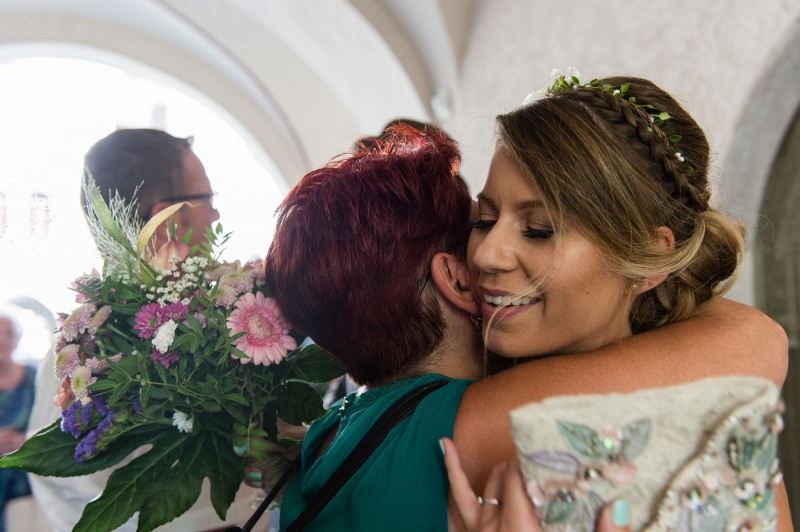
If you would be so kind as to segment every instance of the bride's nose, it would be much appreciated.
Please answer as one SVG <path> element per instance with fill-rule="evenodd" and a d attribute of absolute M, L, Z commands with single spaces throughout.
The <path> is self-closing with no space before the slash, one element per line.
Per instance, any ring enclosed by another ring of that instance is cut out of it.
<path fill-rule="evenodd" d="M 517 257 L 517 251 L 513 245 L 513 241 L 508 233 L 507 224 L 498 222 L 486 233 L 482 237 L 478 244 L 474 250 L 473 262 L 480 270 L 489 273 L 499 273 L 513 270 L 518 266 Z"/>

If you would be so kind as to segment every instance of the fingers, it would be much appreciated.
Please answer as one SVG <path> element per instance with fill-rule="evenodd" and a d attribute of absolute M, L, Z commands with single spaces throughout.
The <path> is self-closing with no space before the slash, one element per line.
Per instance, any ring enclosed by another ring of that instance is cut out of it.
<path fill-rule="evenodd" d="M 630 510 L 629 503 L 624 499 L 619 499 L 611 503 L 606 505 L 601 514 L 598 524 L 597 532 L 617 532 L 630 531 Z"/>
<path fill-rule="evenodd" d="M 533 506 L 525 488 L 525 483 L 520 468 L 518 460 L 513 459 L 507 464 L 501 497 L 503 505 L 501 519 L 500 530 L 507 531 L 515 531 L 519 530 L 534 531 L 540 531 L 539 523 L 535 515 Z"/>
<path fill-rule="evenodd" d="M 481 507 L 476 496 L 471 487 L 468 479 L 461 466 L 460 460 L 454 444 L 449 438 L 443 438 L 440 440 L 444 453 L 444 460 L 450 485 L 450 493 L 454 500 L 463 520 L 467 530 L 476 530 L 478 526 L 481 511 Z"/>
<path fill-rule="evenodd" d="M 501 502 L 498 505 L 485 503 L 480 506 L 480 511 L 479 526 L 482 531 L 489 531 L 498 530 L 500 518 L 501 510 L 505 511 L 503 497 L 503 484 L 507 466 L 507 462 L 503 462 L 494 466 L 487 480 L 484 491 L 484 499 Z"/>

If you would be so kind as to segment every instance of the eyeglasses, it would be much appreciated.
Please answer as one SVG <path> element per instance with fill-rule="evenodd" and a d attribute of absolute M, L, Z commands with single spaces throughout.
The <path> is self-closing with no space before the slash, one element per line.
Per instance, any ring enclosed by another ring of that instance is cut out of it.
<path fill-rule="evenodd" d="M 214 200 L 218 193 L 215 191 L 211 191 L 213 192 L 197 194 L 180 196 L 175 196 L 162 199 L 163 202 L 176 203 L 184 201 L 201 201 L 207 203 L 213 210 L 214 206 Z"/>

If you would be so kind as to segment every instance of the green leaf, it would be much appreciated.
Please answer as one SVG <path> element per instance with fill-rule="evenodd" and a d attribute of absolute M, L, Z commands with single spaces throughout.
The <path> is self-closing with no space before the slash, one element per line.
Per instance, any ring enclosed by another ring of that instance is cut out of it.
<path fill-rule="evenodd" d="M 108 401 L 109 405 L 112 406 L 119 401 L 122 396 L 129 391 L 134 383 L 135 382 L 130 380 L 123 383 L 119 386 L 114 389 L 114 391 Z"/>
<path fill-rule="evenodd" d="M 198 438 L 209 437 L 206 433 L 194 438 L 186 438 L 177 452 L 178 459 L 171 468 L 167 464 L 167 469 L 160 474 L 157 480 L 150 489 L 139 512 L 138 525 L 138 530 L 150 530 L 167 523 L 188 510 L 200 496 L 205 471 L 199 457 L 204 448 Z"/>
<path fill-rule="evenodd" d="M 244 473 L 244 460 L 234 454 L 231 439 L 217 432 L 212 432 L 209 437 L 203 440 L 203 450 L 198 458 L 199 466 L 206 474 L 210 481 L 212 505 L 220 518 L 224 519 L 227 510 L 233 501 L 243 479 Z"/>
<path fill-rule="evenodd" d="M 670 119 L 671 117 L 668 112 L 661 112 L 658 116 L 661 121 Z"/>
<path fill-rule="evenodd" d="M 89 386 L 90 391 L 98 392 L 107 391 L 116 388 L 117 383 L 112 380 L 100 380 Z"/>
<path fill-rule="evenodd" d="M 622 94 L 627 93 L 630 87 L 630 84 L 623 84 L 619 89 Z"/>
<path fill-rule="evenodd" d="M 236 393 L 230 394 L 225 394 L 220 397 L 221 400 L 226 401 L 230 401 L 238 403 L 244 406 L 250 406 L 251 402 L 246 399 L 240 395 Z"/>
<path fill-rule="evenodd" d="M 294 364 L 294 376 L 299 379 L 314 383 L 322 383 L 327 382 L 344 374 L 343 368 L 329 355 L 313 344 L 304 348 L 296 354 L 293 360 Z"/>
<path fill-rule="evenodd" d="M 199 320 L 192 314 L 187 314 L 185 318 L 189 325 L 192 330 L 198 335 L 203 335 L 203 327 Z"/>
<path fill-rule="evenodd" d="M 681 140 L 683 136 L 676 134 L 668 136 L 668 139 L 670 142 L 675 143 Z"/>
<path fill-rule="evenodd" d="M 71 435 L 60 430 L 60 422 L 56 421 L 52 424 L 27 440 L 18 450 L 3 457 L 0 461 L 0 467 L 16 467 L 41 476 L 69 477 L 86 475 L 114 466 L 140 446 L 142 441 L 164 431 L 163 425 L 157 424 L 142 425 L 125 432 L 116 438 L 107 449 L 93 458 L 81 463 L 75 462 L 74 451 L 78 441 Z"/>
<path fill-rule="evenodd" d="M 141 405 L 146 405 L 148 404 L 152 388 L 152 385 L 149 383 L 145 383 L 141 388 L 139 394 L 139 400 Z"/>
<path fill-rule="evenodd" d="M 103 228 L 108 234 L 111 237 L 125 248 L 131 255 L 136 256 L 136 253 L 132 245 L 124 235 L 115 221 L 106 203 L 93 179 L 89 176 L 89 183 L 86 189 L 86 195 L 88 202 L 98 221 Z"/>
<path fill-rule="evenodd" d="M 278 416 L 291 425 L 300 425 L 315 420 L 326 412 L 322 405 L 322 399 L 318 392 L 307 384 L 300 382 L 290 381 L 277 388 L 274 393 L 278 401 Z"/>
<path fill-rule="evenodd" d="M 72 532 L 95 532 L 99 530 L 112 530 L 119 527 L 144 505 L 150 491 L 165 475 L 175 461 L 180 458 L 180 450 L 189 436 L 176 430 L 165 431 L 162 427 L 160 432 L 151 437 L 152 448 L 112 473 L 102 493 L 85 507 L 80 519 Z M 171 494 L 171 497 L 184 499 L 177 494 Z M 150 530 L 139 525 L 138 530 Z"/>

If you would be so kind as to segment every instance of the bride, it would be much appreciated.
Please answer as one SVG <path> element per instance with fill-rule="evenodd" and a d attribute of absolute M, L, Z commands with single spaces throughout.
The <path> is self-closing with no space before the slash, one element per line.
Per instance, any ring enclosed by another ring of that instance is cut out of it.
<path fill-rule="evenodd" d="M 472 277 L 459 257 L 467 235 L 470 200 L 453 176 L 458 157 L 456 146 L 441 135 L 397 128 L 387 141 L 334 161 L 304 177 L 281 205 L 276 233 L 267 258 L 267 287 L 293 325 L 331 353 L 367 392 L 350 394 L 311 427 L 303 443 L 300 468 L 287 490 L 281 510 L 282 530 L 296 520 L 361 439 L 369 435 L 376 420 L 406 393 L 435 380 L 447 383 L 427 396 L 389 435 L 311 520 L 307 529 L 391 530 L 464 528 L 455 502 L 447 497 L 447 483 L 438 440 L 453 436 L 470 483 L 481 494 L 492 467 L 516 454 L 508 423 L 509 410 L 552 395 L 622 391 L 687 382 L 710 376 L 740 374 L 761 376 L 781 385 L 786 371 L 786 337 L 781 329 L 757 311 L 715 297 L 712 283 L 724 280 L 735 268 L 696 283 L 708 289 L 696 298 L 676 284 L 673 271 L 691 269 L 695 261 L 684 252 L 681 260 L 667 257 L 675 250 L 685 250 L 685 225 L 671 227 L 672 219 L 661 219 L 635 236 L 648 242 L 646 266 L 619 268 L 582 223 L 584 216 L 617 220 L 626 213 L 612 214 L 612 184 L 634 197 L 628 206 L 640 205 L 639 187 L 647 169 L 664 165 L 637 136 L 637 129 L 605 102 L 597 101 L 598 115 L 580 111 L 594 103 L 587 97 L 570 108 L 571 131 L 559 131 L 514 153 L 513 138 L 501 137 L 468 250 Z M 551 158 L 556 167 L 594 158 L 611 183 L 596 183 L 595 211 L 572 213 L 569 202 L 579 181 L 555 203 L 534 185 L 518 154 Z M 512 358 L 539 357 L 483 379 L 482 346 L 471 321 L 481 311 L 488 348 Z M 697 181 L 695 190 L 664 181 L 663 189 L 642 184 L 653 195 L 677 195 L 666 202 L 687 209 L 701 208 L 705 184 Z M 681 146 L 681 155 L 703 179 L 708 150 L 703 137 L 696 150 Z M 681 118 L 685 115 L 669 96 L 652 102 Z M 614 229 L 629 238 L 636 227 L 617 223 Z M 673 300 L 653 289 L 662 285 L 681 295 Z M 702 218 L 718 216 L 705 204 Z M 593 152 L 581 144 L 587 137 L 595 143 Z M 552 107 L 569 107 L 553 97 Z M 626 330 L 628 309 L 636 309 Z M 654 96 L 663 92 L 643 84 Z M 671 300 L 669 312 L 658 307 Z M 639 96 L 632 81 L 628 91 Z"/>

